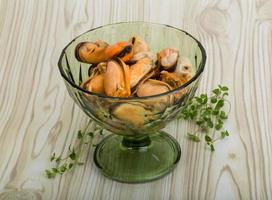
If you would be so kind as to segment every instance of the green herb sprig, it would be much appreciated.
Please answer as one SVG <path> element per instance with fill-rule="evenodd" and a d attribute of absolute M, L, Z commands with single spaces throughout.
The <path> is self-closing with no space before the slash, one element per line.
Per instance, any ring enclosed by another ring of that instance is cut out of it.
<path fill-rule="evenodd" d="M 191 99 L 186 105 L 182 107 L 178 117 L 183 119 L 188 120 L 195 122 L 198 128 L 195 132 L 191 133 L 187 133 L 188 139 L 189 139 L 195 142 L 201 142 L 201 136 L 203 135 L 206 143 L 210 147 L 211 151 L 215 151 L 214 144 L 218 139 L 223 139 L 229 135 L 229 131 L 223 129 L 224 122 L 228 117 L 230 110 L 231 106 L 229 101 L 225 99 L 228 95 L 228 87 L 220 85 L 212 91 L 213 95 L 209 98 L 207 94 L 202 94 Z M 51 155 L 50 160 L 54 165 L 54 167 L 45 170 L 45 173 L 48 178 L 54 178 L 58 175 L 61 175 L 73 169 L 75 166 L 85 164 L 81 161 L 84 150 L 91 144 L 96 147 L 96 144 L 93 144 L 93 139 L 95 135 L 103 135 L 103 128 L 97 125 L 96 126 L 94 131 L 88 131 L 90 124 L 93 122 L 90 120 L 85 127 L 77 132 L 78 145 L 74 145 L 74 147 L 69 146 L 68 155 L 65 157 L 61 157 L 61 155 L 57 155 L 54 153 Z M 220 132 L 220 135 L 215 138 L 210 135 L 214 132 Z M 224 108 L 226 103 L 230 104 L 229 105 L 229 110 L 227 113 Z"/>
<path fill-rule="evenodd" d="M 189 139 L 195 142 L 201 142 L 201 133 L 204 133 L 204 137 L 206 144 L 210 147 L 211 151 L 215 151 L 214 144 L 217 140 L 222 139 L 229 135 L 228 131 L 223 129 L 224 122 L 228 117 L 230 110 L 230 102 L 225 99 L 228 95 L 228 87 L 220 85 L 212 91 L 213 95 L 209 98 L 207 94 L 202 94 L 191 99 L 186 105 L 182 107 L 178 117 L 183 119 L 193 121 L 199 128 L 193 133 L 187 133 L 188 139 Z M 210 134 L 214 132 L 220 132 L 220 137 L 213 138 Z M 229 105 L 229 109 L 227 113 L 225 110 L 225 106 L 227 102 Z"/>
<path fill-rule="evenodd" d="M 68 153 L 69 154 L 65 157 L 61 157 L 61 155 L 56 155 L 55 151 L 52 155 L 51 154 L 50 161 L 55 164 L 53 165 L 55 166 L 50 169 L 46 169 L 45 171 L 46 177 L 50 179 L 56 177 L 56 175 L 61 175 L 69 171 L 78 165 L 83 165 L 84 163 L 80 160 L 82 160 L 82 156 L 86 147 L 87 149 L 89 145 L 92 144 L 93 139 L 94 135 L 98 134 L 103 135 L 103 128 L 97 125 L 96 126 L 94 131 L 88 131 L 88 129 L 92 121 L 89 121 L 85 127 L 77 132 L 77 136 L 78 142 L 77 140 L 78 145 L 76 145 L 73 147 L 69 146 Z"/>

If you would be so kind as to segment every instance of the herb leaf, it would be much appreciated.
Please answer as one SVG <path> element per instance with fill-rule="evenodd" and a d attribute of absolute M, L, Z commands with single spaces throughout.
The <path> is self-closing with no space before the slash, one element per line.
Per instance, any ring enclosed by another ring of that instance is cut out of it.
<path fill-rule="evenodd" d="M 80 161 L 83 153 L 84 148 L 88 148 L 87 144 L 88 145 L 92 145 L 92 139 L 94 136 L 94 134 L 98 134 L 103 135 L 103 130 L 100 126 L 96 125 L 94 132 L 91 132 L 87 131 L 91 123 L 91 121 L 89 121 L 84 129 L 77 132 L 78 146 L 74 145 L 74 147 L 71 146 L 73 145 L 69 145 L 69 153 L 67 157 L 62 157 L 61 155 L 57 156 L 55 152 L 50 156 L 50 161 L 54 163 L 54 167 L 45 170 L 45 174 L 47 178 L 52 179 L 56 177 L 56 175 L 61 175 L 71 170 L 76 166 L 78 165 L 79 166 L 84 164 L 84 163 Z"/>
<path fill-rule="evenodd" d="M 218 87 L 212 90 L 212 96 L 210 97 L 206 94 L 202 94 L 191 99 L 186 105 L 182 107 L 178 117 L 183 119 L 188 120 L 188 119 L 194 123 L 199 126 L 199 131 L 205 133 L 205 138 L 204 136 L 205 141 L 212 151 L 216 150 L 213 143 L 219 139 L 214 139 L 210 134 L 214 132 L 220 131 L 224 126 L 224 120 L 228 119 L 228 115 L 224 109 L 226 102 L 229 103 L 225 98 L 228 96 L 228 87 L 220 85 Z M 187 133 L 188 139 L 196 142 L 200 142 L 201 138 L 201 134 L 195 134 Z M 222 139 L 229 135 L 228 131 L 226 130 L 220 132 Z"/>

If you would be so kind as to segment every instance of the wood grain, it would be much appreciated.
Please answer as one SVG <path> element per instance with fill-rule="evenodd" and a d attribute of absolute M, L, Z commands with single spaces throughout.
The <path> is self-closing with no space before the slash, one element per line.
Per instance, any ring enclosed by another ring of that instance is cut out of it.
<path fill-rule="evenodd" d="M 19 0 L 0 0 L 0 192 L 0 199 L 133 199 L 272 199 L 272 111 L 272 69 L 272 0 L 193 0 L 189 1 L 181 0 L 139 0 L 135 1 L 123 0 Z M 231 87 L 230 99 L 232 107 L 227 126 L 231 133 L 230 137 L 216 145 L 216 151 L 212 153 L 206 149 L 204 144 L 195 144 L 185 139 L 185 132 L 190 129 L 190 123 L 179 121 L 173 122 L 165 129 L 178 139 L 182 149 L 181 160 L 174 172 L 160 180 L 144 184 L 124 184 L 112 181 L 104 177 L 99 173 L 92 160 L 93 149 L 87 152 L 85 165 L 66 175 L 52 180 L 46 179 L 42 171 L 50 166 L 48 159 L 51 152 L 66 153 L 69 144 L 75 140 L 74 132 L 85 124 L 87 117 L 72 101 L 65 88 L 57 68 L 57 61 L 63 47 L 75 36 L 91 28 L 110 23 L 135 20 L 157 22 L 172 25 L 187 30 L 198 38 L 206 48 L 208 57 L 206 69 L 198 92 L 209 91 L 220 82 Z"/>

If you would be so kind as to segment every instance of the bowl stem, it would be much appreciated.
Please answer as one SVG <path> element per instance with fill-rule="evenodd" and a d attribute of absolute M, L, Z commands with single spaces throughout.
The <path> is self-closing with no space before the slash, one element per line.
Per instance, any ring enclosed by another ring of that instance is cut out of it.
<path fill-rule="evenodd" d="M 151 140 L 149 136 L 145 136 L 135 137 L 124 136 L 122 140 L 122 145 L 127 148 L 137 148 L 135 149 L 140 148 L 147 147 L 151 144 Z"/>

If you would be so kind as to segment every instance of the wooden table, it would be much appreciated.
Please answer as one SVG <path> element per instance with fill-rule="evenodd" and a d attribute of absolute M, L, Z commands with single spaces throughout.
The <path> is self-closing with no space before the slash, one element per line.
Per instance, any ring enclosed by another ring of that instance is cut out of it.
<path fill-rule="evenodd" d="M 178 0 L 172 1 L 158 0 L 0 0 L 0 153 L 0 199 L 104 199 L 138 199 L 178 199 L 272 199 L 272 136 L 271 132 L 272 128 L 272 70 L 272 1 L 266 0 L 205 0 Z M 174 172 L 159 180 L 143 184 L 123 184 L 108 179 L 101 175 L 92 160 L 93 147 L 88 153 L 85 165 L 64 176 L 49 181 L 44 175 L 44 169 L 50 167 L 49 156 L 52 152 L 67 153 L 68 145 L 76 139 L 75 132 L 86 123 L 87 117 L 74 103 L 68 94 L 57 68 L 57 63 L 61 50 L 72 38 L 91 28 L 110 23 L 137 20 L 156 22 L 172 25 L 186 30 L 196 36 L 206 47 L 208 58 L 205 72 L 198 92 L 207 92 L 220 83 L 229 85 L 232 108 L 227 126 L 231 134 L 230 138 L 216 143 L 216 151 L 212 153 L 202 144 L 195 144 L 185 138 L 188 122 L 174 121 L 165 129 L 180 142 L 182 150 L 181 160 Z"/>

